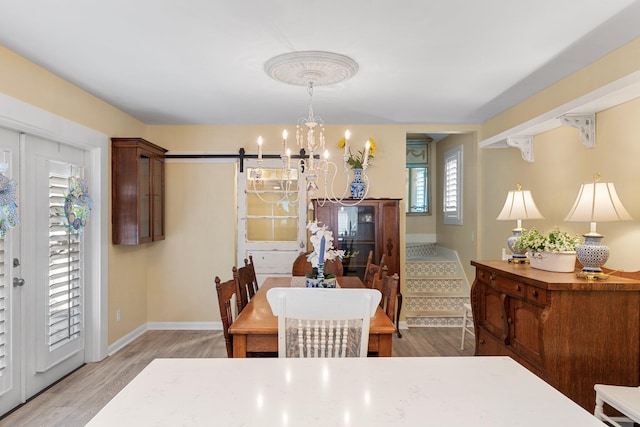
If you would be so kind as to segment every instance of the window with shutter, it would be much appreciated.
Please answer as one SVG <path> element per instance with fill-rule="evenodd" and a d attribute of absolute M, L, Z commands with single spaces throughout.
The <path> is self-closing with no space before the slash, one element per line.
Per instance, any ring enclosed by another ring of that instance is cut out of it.
<path fill-rule="evenodd" d="M 446 152 L 444 156 L 444 175 L 443 202 L 444 224 L 462 225 L 462 219 L 462 146 L 459 146 Z"/>

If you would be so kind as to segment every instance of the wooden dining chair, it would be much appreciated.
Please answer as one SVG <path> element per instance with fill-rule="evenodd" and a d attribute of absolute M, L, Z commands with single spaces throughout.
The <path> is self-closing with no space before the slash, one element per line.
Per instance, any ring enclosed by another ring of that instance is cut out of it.
<path fill-rule="evenodd" d="M 366 266 L 364 278 L 364 283 L 366 287 L 373 288 L 374 278 L 381 275 L 382 269 L 385 265 L 385 254 L 382 255 L 379 265 L 376 265 L 373 260 L 374 253 L 372 249 L 369 253 Z"/>
<path fill-rule="evenodd" d="M 253 261 L 250 255 L 251 263 L 246 259 L 244 260 L 245 266 L 238 268 L 234 266 L 232 270 L 234 280 L 236 280 L 238 288 L 238 299 L 237 303 L 238 307 L 238 312 L 241 312 L 258 290 L 258 286 L 253 265 Z"/>
<path fill-rule="evenodd" d="M 248 287 L 244 284 L 241 284 L 239 269 L 235 265 L 232 269 L 233 279 L 236 285 L 237 293 L 237 312 L 240 313 L 248 303 L 249 301 Z"/>
<path fill-rule="evenodd" d="M 255 270 L 255 267 L 252 255 L 249 255 L 249 259 L 245 258 L 244 261 L 245 267 L 247 267 L 253 282 L 253 290 L 251 294 L 251 296 L 256 295 L 254 294 L 258 292 L 259 286 Z"/>
<path fill-rule="evenodd" d="M 313 271 L 312 265 L 307 259 L 308 252 L 304 253 L 301 253 L 294 261 L 292 268 L 292 276 L 304 276 L 309 273 Z M 325 274 L 333 274 L 338 277 L 342 277 L 344 272 L 342 262 L 339 260 L 332 260 L 326 262 L 324 270 Z"/>
<path fill-rule="evenodd" d="M 366 357 L 368 348 L 370 319 L 375 313 L 381 297 L 380 292 L 372 289 L 350 289 L 346 288 L 334 289 L 310 288 L 272 288 L 267 291 L 267 299 L 274 315 L 278 317 L 278 357 L 297 357 L 301 358 L 320 357 Z"/>
<path fill-rule="evenodd" d="M 235 279 L 222 282 L 220 278 L 216 275 L 215 279 L 215 283 L 222 325 L 223 333 L 227 351 L 227 356 L 232 359 L 233 355 L 233 336 L 229 332 L 229 328 L 235 319 L 237 311 L 236 310 L 237 305 L 234 300 L 237 298 L 237 287 Z"/>
<path fill-rule="evenodd" d="M 399 326 L 397 323 L 396 306 L 399 290 L 399 277 L 396 273 L 391 276 L 387 274 L 388 270 L 387 266 L 384 266 L 380 275 L 374 278 L 373 288 L 381 292 L 380 306 L 383 310 L 396 326 L 397 330 Z"/>

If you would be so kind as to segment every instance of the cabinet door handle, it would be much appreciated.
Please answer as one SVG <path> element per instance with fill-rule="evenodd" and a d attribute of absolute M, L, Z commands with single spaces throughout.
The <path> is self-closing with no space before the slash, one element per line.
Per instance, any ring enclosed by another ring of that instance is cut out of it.
<path fill-rule="evenodd" d="M 509 317 L 507 320 L 507 321 L 509 324 L 513 324 L 513 319 Z"/>
<path fill-rule="evenodd" d="M 536 290 L 533 291 L 533 296 L 536 297 L 538 297 L 538 291 Z"/>
<path fill-rule="evenodd" d="M 521 290 L 521 286 L 518 284 L 517 283 L 515 287 L 516 291 L 520 292 Z"/>
<path fill-rule="evenodd" d="M 486 343 L 484 342 L 486 341 L 482 338 L 478 341 L 482 344 Z"/>

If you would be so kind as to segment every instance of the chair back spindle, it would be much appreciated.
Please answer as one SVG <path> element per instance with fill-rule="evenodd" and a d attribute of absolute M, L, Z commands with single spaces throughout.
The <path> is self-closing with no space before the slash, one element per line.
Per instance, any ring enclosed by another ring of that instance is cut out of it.
<path fill-rule="evenodd" d="M 366 357 L 367 353 L 370 318 L 374 315 L 381 297 L 380 291 L 368 289 L 320 289 L 290 288 L 271 288 L 266 295 L 273 312 L 278 318 L 278 345 L 279 357 Z"/>

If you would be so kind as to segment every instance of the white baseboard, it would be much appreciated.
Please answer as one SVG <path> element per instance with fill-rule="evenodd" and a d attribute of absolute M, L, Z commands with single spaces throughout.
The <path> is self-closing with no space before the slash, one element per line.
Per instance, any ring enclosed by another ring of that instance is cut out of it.
<path fill-rule="evenodd" d="M 112 355 L 136 339 L 148 330 L 222 330 L 222 322 L 150 322 L 137 328 L 112 344 L 108 346 L 108 355 Z"/>
<path fill-rule="evenodd" d="M 222 330 L 222 325 L 221 321 L 217 322 L 151 322 L 147 324 L 148 330 Z"/>
<path fill-rule="evenodd" d="M 114 354 L 143 334 L 148 328 L 147 324 L 146 324 L 139 327 L 123 337 L 112 344 L 108 346 L 108 354 L 109 356 Z"/>

